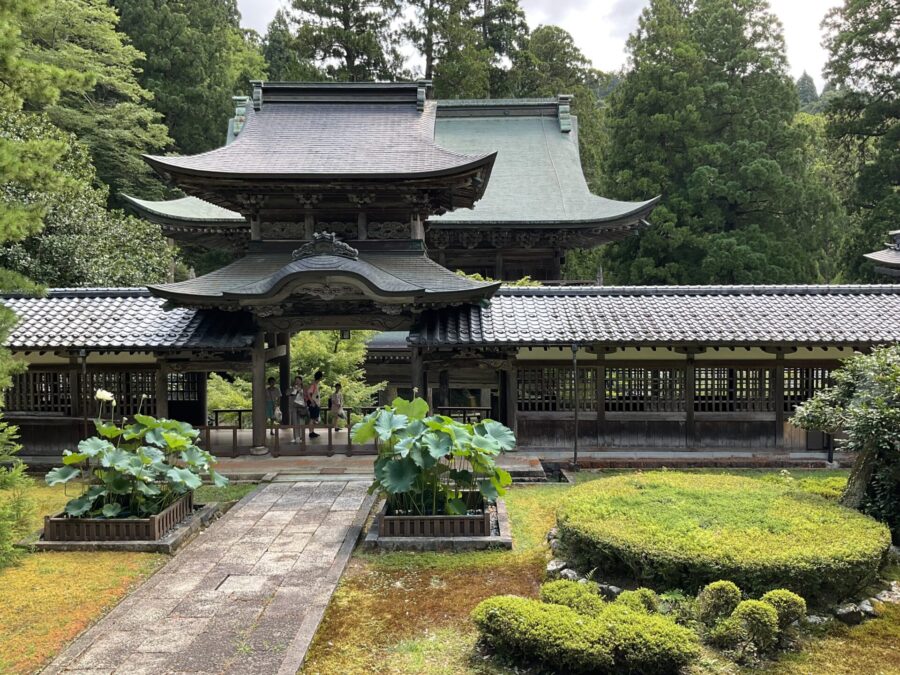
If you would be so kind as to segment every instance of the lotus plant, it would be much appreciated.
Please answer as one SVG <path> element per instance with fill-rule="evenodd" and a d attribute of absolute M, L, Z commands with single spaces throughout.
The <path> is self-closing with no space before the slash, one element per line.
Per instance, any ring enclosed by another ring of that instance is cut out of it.
<path fill-rule="evenodd" d="M 218 487 L 227 484 L 228 480 L 214 470 L 215 457 L 195 444 L 200 433 L 188 423 L 136 413 L 130 421 L 123 417 L 121 426 L 103 419 L 108 405 L 110 414 L 116 405 L 113 393 L 100 389 L 94 395 L 99 404 L 97 418 L 93 421 L 98 435 L 80 442 L 76 451 L 66 450 L 63 455 L 63 465 L 47 473 L 46 481 L 50 486 L 80 480 L 83 486 L 82 494 L 66 503 L 65 514 L 74 517 L 103 517 L 107 518 L 144 517 L 159 513 L 183 495 L 201 485 L 204 472 Z"/>
<path fill-rule="evenodd" d="M 473 424 L 462 423 L 442 415 L 430 415 L 428 403 L 419 397 L 411 400 L 396 398 L 392 403 L 369 414 L 352 428 L 352 437 L 355 442 L 363 444 L 377 439 L 378 454 L 375 464 L 375 480 L 369 492 L 378 492 L 386 497 L 392 513 L 411 515 L 461 515 L 480 509 L 505 493 L 505 488 L 511 484 L 510 474 L 496 465 L 496 459 L 501 453 L 515 449 L 516 440 L 512 431 L 498 421 L 486 420 Z"/>

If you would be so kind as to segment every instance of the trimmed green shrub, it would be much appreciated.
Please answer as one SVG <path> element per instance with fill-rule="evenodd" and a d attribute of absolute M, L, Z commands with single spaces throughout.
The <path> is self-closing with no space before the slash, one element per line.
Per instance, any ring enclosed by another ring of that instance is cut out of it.
<path fill-rule="evenodd" d="M 731 615 L 731 614 L 741 601 L 741 592 L 738 586 L 731 581 L 721 580 L 707 585 L 700 592 L 697 598 L 697 615 L 700 621 L 708 626 L 713 626 L 719 621 Z"/>
<path fill-rule="evenodd" d="M 695 633 L 663 617 L 636 612 L 624 606 L 607 603 L 597 617 L 586 616 L 569 607 L 512 596 L 497 596 L 483 601 L 473 610 L 472 617 L 483 639 L 498 652 L 527 664 L 539 664 L 556 672 L 579 673 L 642 673 L 646 675 L 667 674 L 678 671 L 700 656 L 699 641 Z"/>
<path fill-rule="evenodd" d="M 557 580 L 546 583 L 541 586 L 540 598 L 544 602 L 568 607 L 582 614 L 590 616 L 596 616 L 604 609 L 607 604 L 600 594 L 597 584 L 593 582 L 582 583 L 566 580 Z"/>
<path fill-rule="evenodd" d="M 792 592 L 785 589 L 777 589 L 768 592 L 762 596 L 761 601 L 771 605 L 776 611 L 778 618 L 778 622 L 780 630 L 785 630 L 788 626 L 806 616 L 806 602 L 802 597 Z"/>
<path fill-rule="evenodd" d="M 626 606 L 638 611 L 650 613 L 657 613 L 659 610 L 659 598 L 655 592 L 648 588 L 641 587 L 635 590 L 628 590 L 624 591 L 617 597 L 615 603 Z"/>
<path fill-rule="evenodd" d="M 759 653 L 768 651 L 776 644 L 779 630 L 778 625 L 778 616 L 776 610 L 770 604 L 757 600 L 744 600 L 737 607 L 727 621 L 738 627 L 740 636 L 752 644 Z"/>
<path fill-rule="evenodd" d="M 624 573 L 648 585 L 695 592 L 704 585 L 722 578 L 731 580 L 750 593 L 760 594 L 777 587 L 787 588 L 817 603 L 846 597 L 873 580 L 891 542 L 888 529 L 871 518 L 818 497 L 781 485 L 734 475 L 657 471 L 609 477 L 575 486 L 563 500 L 557 513 L 561 541 L 575 562 L 587 569 L 596 567 L 612 573 Z"/>

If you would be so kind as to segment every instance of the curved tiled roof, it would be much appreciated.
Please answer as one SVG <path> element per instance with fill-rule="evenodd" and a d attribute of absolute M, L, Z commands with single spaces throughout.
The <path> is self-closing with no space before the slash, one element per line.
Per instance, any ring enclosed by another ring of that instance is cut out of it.
<path fill-rule="evenodd" d="M 189 350 L 202 349 L 229 351 L 251 347 L 255 332 L 247 317 L 217 310 L 200 310 L 189 308 L 166 308 L 164 300 L 152 296 L 145 288 L 86 288 L 82 289 L 51 289 L 45 298 L 13 294 L 0 295 L 0 303 L 15 313 L 19 319 L 4 344 L 9 349 L 20 351 L 76 351 L 80 349 L 95 351 Z"/>
<path fill-rule="evenodd" d="M 410 334 L 411 344 L 434 347 L 506 345 L 510 346 L 590 344 L 612 344 L 626 346 L 733 345 L 856 345 L 900 342 L 900 286 L 887 285 L 857 286 L 704 286 L 537 288 L 502 288 L 486 307 L 471 306 L 424 314 L 419 327 Z"/>
<path fill-rule="evenodd" d="M 169 200 L 144 200 L 125 194 L 121 195 L 136 212 L 144 216 L 158 221 L 185 222 L 211 224 L 246 224 L 246 220 L 241 214 L 192 196 Z"/>

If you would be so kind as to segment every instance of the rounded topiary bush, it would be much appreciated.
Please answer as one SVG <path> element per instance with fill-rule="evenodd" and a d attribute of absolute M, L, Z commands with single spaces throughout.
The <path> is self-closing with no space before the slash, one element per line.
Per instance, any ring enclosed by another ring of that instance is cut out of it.
<path fill-rule="evenodd" d="M 555 672 L 578 673 L 642 673 L 647 675 L 676 673 L 697 658 L 700 652 L 699 639 L 695 633 L 662 616 L 636 612 L 625 606 L 607 603 L 597 616 L 588 616 L 566 606 L 512 596 L 496 596 L 482 602 L 472 611 L 472 618 L 484 641 L 501 654 L 530 665 L 539 664 Z"/>
<path fill-rule="evenodd" d="M 739 629 L 739 634 L 756 648 L 760 652 L 765 652 L 769 650 L 776 644 L 779 630 L 777 613 L 773 607 L 767 603 L 756 600 L 744 600 L 737 607 L 727 621 Z"/>
<path fill-rule="evenodd" d="M 741 592 L 738 586 L 731 581 L 721 580 L 707 585 L 700 592 L 697 598 L 696 608 L 699 620 L 706 625 L 711 626 L 723 618 L 730 616 L 741 600 Z"/>
<path fill-rule="evenodd" d="M 785 486 L 732 475 L 660 471 L 611 477 L 578 485 L 563 500 L 557 513 L 561 540 L 575 563 L 609 573 L 623 573 L 649 585 L 693 591 L 718 579 L 729 579 L 751 594 L 762 594 L 773 588 L 787 588 L 817 603 L 844 598 L 874 579 L 891 542 L 887 527 L 862 514 Z"/>
<path fill-rule="evenodd" d="M 626 590 L 619 594 L 615 602 L 618 604 L 626 606 L 638 611 L 650 613 L 655 613 L 659 611 L 659 598 L 653 590 L 644 587 L 633 590 Z"/>
<path fill-rule="evenodd" d="M 783 630 L 795 622 L 806 616 L 806 603 L 803 597 L 785 589 L 775 589 L 762 596 L 761 600 L 775 608 L 778 618 L 779 629 Z"/>
<path fill-rule="evenodd" d="M 540 597 L 543 602 L 569 607 L 580 613 L 592 616 L 598 615 L 605 608 L 606 602 L 600 594 L 597 584 L 593 582 L 581 583 L 568 580 L 557 580 L 545 583 L 541 587 Z"/>

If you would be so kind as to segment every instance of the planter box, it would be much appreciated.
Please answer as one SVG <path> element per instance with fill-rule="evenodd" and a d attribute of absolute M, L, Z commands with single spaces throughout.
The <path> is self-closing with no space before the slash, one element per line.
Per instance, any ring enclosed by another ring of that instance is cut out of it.
<path fill-rule="evenodd" d="M 103 519 L 95 518 L 74 518 L 66 517 L 62 514 L 54 517 L 46 516 L 44 522 L 43 540 L 51 541 L 157 541 L 166 533 L 193 513 L 193 492 L 188 492 L 160 513 L 146 518 Z"/>
<path fill-rule="evenodd" d="M 486 507 L 483 513 L 478 515 L 444 516 L 423 516 L 387 515 L 387 502 L 380 511 L 378 519 L 378 532 L 380 537 L 475 537 L 491 536 L 491 522 L 490 513 Z"/>

